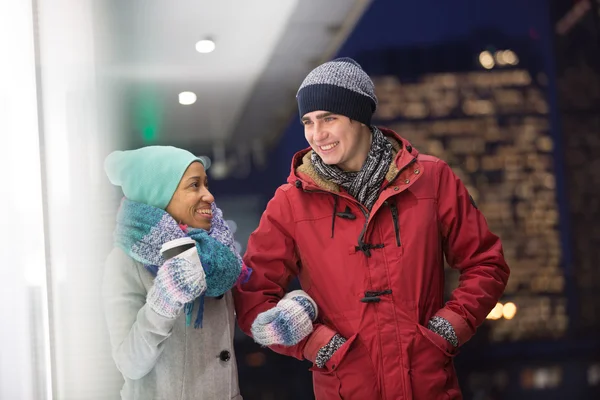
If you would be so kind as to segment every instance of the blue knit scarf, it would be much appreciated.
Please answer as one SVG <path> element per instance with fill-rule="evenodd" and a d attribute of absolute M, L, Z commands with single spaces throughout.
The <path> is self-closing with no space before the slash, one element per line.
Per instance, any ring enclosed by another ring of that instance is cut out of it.
<path fill-rule="evenodd" d="M 199 307 L 195 324 L 195 328 L 201 327 L 204 308 L 204 296 L 219 297 L 232 288 L 235 284 L 243 283 L 248 280 L 251 270 L 244 265 L 240 256 L 234 246 L 233 236 L 223 218 L 222 211 L 212 202 L 213 217 L 210 231 L 185 227 L 178 224 L 168 213 L 161 209 L 124 198 L 117 214 L 117 223 L 114 235 L 115 245 L 135 260 L 143 264 L 147 270 L 155 276 L 162 265 L 165 261 L 160 252 L 162 245 L 167 242 L 187 236 L 195 240 L 198 253 L 205 272 L 207 284 L 207 292 L 198 298 Z M 185 305 L 186 325 L 191 325 L 191 317 L 194 301 Z"/>

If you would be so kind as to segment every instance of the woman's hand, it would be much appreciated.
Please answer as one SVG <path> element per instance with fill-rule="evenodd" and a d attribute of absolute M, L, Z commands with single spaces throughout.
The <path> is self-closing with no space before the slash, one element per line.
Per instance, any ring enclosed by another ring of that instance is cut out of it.
<path fill-rule="evenodd" d="M 148 291 L 147 302 L 156 313 L 169 318 L 175 318 L 181 311 L 185 304 L 192 301 L 205 292 L 207 287 L 205 273 L 198 255 L 195 245 L 193 247 L 167 260 L 159 269 L 152 288 Z"/>

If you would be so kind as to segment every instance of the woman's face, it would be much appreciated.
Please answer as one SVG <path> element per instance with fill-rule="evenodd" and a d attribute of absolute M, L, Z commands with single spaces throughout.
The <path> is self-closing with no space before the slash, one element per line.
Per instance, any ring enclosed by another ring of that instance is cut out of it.
<path fill-rule="evenodd" d="M 211 205 L 214 201 L 214 196 L 208 191 L 208 179 L 203 165 L 199 162 L 193 162 L 187 169 L 182 178 L 166 210 L 178 223 L 188 225 L 189 227 L 210 230 L 212 219 L 212 214 Z"/>

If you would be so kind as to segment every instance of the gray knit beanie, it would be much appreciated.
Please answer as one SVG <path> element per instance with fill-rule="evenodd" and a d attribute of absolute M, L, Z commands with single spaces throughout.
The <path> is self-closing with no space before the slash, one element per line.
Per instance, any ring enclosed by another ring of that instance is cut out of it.
<path fill-rule="evenodd" d="M 311 71 L 301 84 L 296 96 L 299 109 L 300 118 L 313 111 L 322 110 L 345 116 L 370 126 L 372 115 L 376 109 L 377 103 L 373 82 L 357 62 L 350 58 L 340 58 L 322 64 Z"/>

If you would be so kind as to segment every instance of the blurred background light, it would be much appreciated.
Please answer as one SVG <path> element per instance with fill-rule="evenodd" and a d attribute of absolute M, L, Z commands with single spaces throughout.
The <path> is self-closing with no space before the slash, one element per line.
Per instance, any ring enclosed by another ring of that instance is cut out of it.
<path fill-rule="evenodd" d="M 501 303 L 497 303 L 496 305 L 488 315 L 486 319 L 497 320 L 503 317 L 503 306 Z"/>
<path fill-rule="evenodd" d="M 509 302 L 503 305 L 502 311 L 504 318 L 508 320 L 513 319 L 516 314 L 517 310 L 517 308 L 515 304 L 511 302 Z"/>
<path fill-rule="evenodd" d="M 491 53 L 492 52 L 486 51 L 484 51 L 480 53 L 479 57 L 479 61 L 482 66 L 486 69 L 491 69 L 494 67 L 495 63 L 494 58 Z"/>

